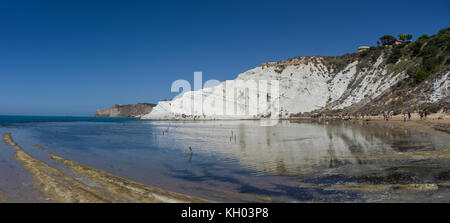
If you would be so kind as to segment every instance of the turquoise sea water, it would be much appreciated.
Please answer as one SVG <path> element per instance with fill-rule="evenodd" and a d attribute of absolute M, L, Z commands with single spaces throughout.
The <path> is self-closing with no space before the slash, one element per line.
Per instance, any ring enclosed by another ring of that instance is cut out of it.
<path fill-rule="evenodd" d="M 330 202 L 421 201 L 427 202 L 450 201 L 449 189 L 441 189 L 434 191 L 404 191 L 398 190 L 369 193 L 358 191 L 332 190 L 334 184 L 420 184 L 440 182 L 450 180 L 450 163 L 448 159 L 427 159 L 417 158 L 398 160 L 389 158 L 389 154 L 426 151 L 430 152 L 450 149 L 450 138 L 445 134 L 431 134 L 387 123 L 346 122 L 314 123 L 296 123 L 284 121 L 275 126 L 260 126 L 258 121 L 149 121 L 127 118 L 57 117 L 0 116 L 0 135 L 10 131 L 16 143 L 33 156 L 59 168 L 65 169 L 47 157 L 50 152 L 78 162 L 150 185 L 215 201 L 236 202 L 267 202 L 269 197 L 274 202 L 302 202 L 307 201 Z M 14 202 L 41 202 L 46 200 L 33 187 L 32 177 L 13 157 L 13 149 L 0 143 L 0 188 L 8 200 Z M 301 187 L 303 183 L 324 185 L 319 187 Z M 44 151 L 38 150 L 35 145 L 45 147 Z M 193 148 L 193 154 L 189 153 L 189 147 Z"/>

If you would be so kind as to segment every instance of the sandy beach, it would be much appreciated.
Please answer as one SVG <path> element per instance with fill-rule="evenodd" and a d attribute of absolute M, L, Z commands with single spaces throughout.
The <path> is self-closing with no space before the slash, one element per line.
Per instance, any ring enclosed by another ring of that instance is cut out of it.
<path fill-rule="evenodd" d="M 403 114 L 398 115 L 394 115 L 386 121 L 383 115 L 359 117 L 349 116 L 351 117 L 345 116 L 343 120 L 347 122 L 364 121 L 371 122 L 384 123 L 392 125 L 405 126 L 417 131 L 438 133 L 439 134 L 446 133 L 450 134 L 450 115 L 446 113 L 434 113 L 430 114 L 425 118 L 421 119 L 419 113 L 411 113 L 411 119 L 404 121 Z M 328 118 L 320 117 L 316 118 L 310 117 L 294 117 L 287 119 L 282 120 L 287 120 L 299 122 L 324 121 L 340 121 L 343 119 L 340 117 L 333 116 Z"/>
<path fill-rule="evenodd" d="M 409 127 L 417 131 L 430 132 L 450 133 L 450 115 L 443 113 L 435 113 L 428 115 L 426 119 L 420 119 L 419 113 L 412 113 L 411 120 L 404 121 L 403 115 L 396 115 L 391 117 L 387 122 L 382 115 L 376 116 L 372 116 L 366 117 L 366 120 L 389 123 L 396 125 L 405 126 Z"/>

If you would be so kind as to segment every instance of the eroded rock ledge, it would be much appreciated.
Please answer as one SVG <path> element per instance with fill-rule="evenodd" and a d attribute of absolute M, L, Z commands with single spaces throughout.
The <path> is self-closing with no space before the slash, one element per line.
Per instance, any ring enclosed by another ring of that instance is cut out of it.
<path fill-rule="evenodd" d="M 10 132 L 3 135 L 3 140 L 6 145 L 14 147 L 16 151 L 14 154 L 15 159 L 22 164 L 24 168 L 32 174 L 35 184 L 35 188 L 42 192 L 48 198 L 55 202 L 82 202 L 95 203 L 118 202 L 182 202 L 186 203 L 191 202 L 208 202 L 205 200 L 142 184 L 122 177 L 75 162 L 53 154 L 49 154 L 51 159 L 62 163 L 76 174 L 91 181 L 93 186 L 87 184 L 68 175 L 64 172 L 52 166 L 33 157 L 20 147 L 13 139 Z M 2 198 L 0 193 L 0 202 Z"/>
<path fill-rule="evenodd" d="M 167 202 L 171 203 L 178 202 L 206 202 L 206 200 L 201 199 L 177 193 L 144 184 L 128 179 L 112 174 L 108 172 L 93 168 L 83 164 L 69 160 L 51 153 L 50 152 L 49 157 L 54 160 L 62 163 L 78 175 L 86 177 L 90 180 L 100 185 L 110 193 L 117 194 L 131 200 L 148 203 L 149 202 Z"/>

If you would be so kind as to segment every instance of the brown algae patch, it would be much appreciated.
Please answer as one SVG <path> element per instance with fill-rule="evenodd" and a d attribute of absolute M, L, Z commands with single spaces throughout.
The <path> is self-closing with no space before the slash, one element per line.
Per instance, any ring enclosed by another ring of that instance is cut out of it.
<path fill-rule="evenodd" d="M 445 149 L 441 150 L 418 151 L 403 152 L 400 152 L 372 153 L 369 154 L 355 153 L 350 156 L 343 156 L 340 158 L 355 158 L 363 160 L 374 160 L 372 159 L 381 160 L 406 160 L 429 159 L 450 159 L 450 150 L 448 149 Z"/>
<path fill-rule="evenodd" d="M 438 186 L 441 188 L 450 188 L 450 180 L 448 181 L 446 181 L 438 183 Z"/>
<path fill-rule="evenodd" d="M 436 190 L 438 189 L 438 185 L 434 183 L 429 183 L 431 184 L 339 184 L 333 185 L 332 184 L 331 189 L 343 190 L 350 190 L 361 191 L 370 192 L 385 191 L 395 189 L 409 190 L 422 191 L 427 191 Z"/>
<path fill-rule="evenodd" d="M 50 153 L 49 157 L 54 160 L 63 164 L 77 174 L 83 176 L 96 183 L 102 186 L 103 188 L 111 193 L 139 202 L 159 203 L 164 202 L 172 203 L 175 202 L 189 203 L 193 202 L 198 203 L 203 203 L 209 201 L 190 196 L 173 192 L 159 188 L 147 185 L 109 173 L 105 171 L 93 168 L 83 164 L 73 161 L 64 158 Z"/>
<path fill-rule="evenodd" d="M 450 182 L 446 182 L 437 184 L 436 183 L 420 184 L 356 184 L 352 183 L 344 184 L 334 184 L 328 186 L 324 184 L 315 184 L 299 182 L 295 183 L 301 187 L 308 188 L 322 188 L 326 190 L 349 190 L 356 191 L 371 192 L 375 192 L 401 189 L 402 190 L 427 191 L 437 190 L 440 187 L 446 187 L 450 186 Z"/>
<path fill-rule="evenodd" d="M 326 185 L 324 184 L 315 184 L 309 183 L 297 182 L 296 184 L 300 186 L 300 187 L 311 188 L 316 188 L 323 187 Z"/>
<path fill-rule="evenodd" d="M 16 150 L 18 150 L 22 149 L 17 143 L 13 141 L 12 137 L 10 132 L 3 134 L 3 137 L 2 138 L 4 143 L 9 146 L 13 146 Z"/>
<path fill-rule="evenodd" d="M 46 149 L 45 148 L 36 144 L 34 146 L 38 149 L 42 151 Z"/>

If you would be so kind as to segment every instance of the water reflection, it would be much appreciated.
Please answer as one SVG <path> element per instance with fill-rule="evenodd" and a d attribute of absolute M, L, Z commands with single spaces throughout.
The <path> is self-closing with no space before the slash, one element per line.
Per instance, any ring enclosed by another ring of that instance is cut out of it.
<path fill-rule="evenodd" d="M 239 162 L 242 166 L 256 171 L 260 174 L 291 175 L 303 174 L 327 168 L 335 168 L 346 165 L 384 164 L 390 160 L 379 158 L 384 156 L 386 157 L 397 152 L 448 149 L 448 137 L 431 137 L 396 127 L 390 127 L 383 125 L 361 123 L 351 124 L 338 122 L 330 124 L 310 123 L 291 123 L 286 121 L 272 127 L 261 127 L 258 122 L 248 121 L 219 121 L 215 122 L 154 122 L 149 123 L 167 131 L 164 140 L 157 141 L 161 147 L 181 148 L 192 147 L 195 153 L 214 155 L 230 160 Z"/>
<path fill-rule="evenodd" d="M 293 123 L 284 121 L 275 126 L 260 126 L 258 121 L 136 121 L 120 123 L 100 123 L 86 122 L 29 124 L 22 128 L 12 129 L 3 131 L 12 131 L 17 142 L 32 155 L 44 161 L 48 161 L 47 152 L 51 152 L 81 163 L 147 184 L 178 192 L 219 201 L 233 202 L 238 201 L 274 201 L 371 201 L 386 197 L 383 191 L 378 197 L 373 196 L 365 197 L 358 192 L 342 189 L 342 185 L 357 184 L 366 190 L 379 189 L 375 184 L 381 184 L 380 188 L 398 188 L 397 184 L 426 183 L 440 183 L 438 193 L 432 195 L 440 196 L 448 201 L 449 196 L 441 188 L 445 181 L 450 181 L 450 146 L 449 137 L 445 135 L 422 133 L 387 123 L 346 122 L 312 123 Z M 400 185 L 405 188 L 426 187 L 426 185 Z M 46 151 L 41 151 L 35 148 L 35 144 L 43 146 Z M 420 198 L 425 201 L 429 198 L 428 193 Z M 403 201 L 406 197 L 401 193 L 398 200 Z M 265 197 L 248 197 L 251 194 Z M 418 193 L 411 194 L 417 198 Z"/>

